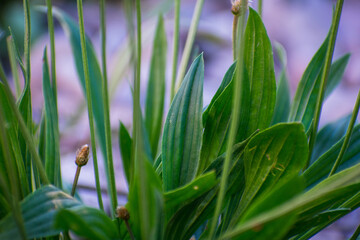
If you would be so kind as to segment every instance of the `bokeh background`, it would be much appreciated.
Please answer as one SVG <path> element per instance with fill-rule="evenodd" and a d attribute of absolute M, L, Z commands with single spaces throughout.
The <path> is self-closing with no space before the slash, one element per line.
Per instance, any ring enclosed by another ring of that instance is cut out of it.
<path fill-rule="evenodd" d="M 325 38 L 331 23 L 332 11 L 335 2 L 331 0 L 263 0 L 263 20 L 272 43 L 277 42 L 283 45 L 287 53 L 287 74 L 290 81 L 290 89 L 293 96 L 301 76 L 310 60 Z M 75 171 L 74 160 L 76 149 L 83 144 L 90 142 L 89 129 L 83 94 L 77 76 L 69 42 L 60 25 L 55 21 L 55 30 L 59 115 L 61 138 L 62 172 L 65 180 L 71 184 Z M 121 1 L 108 1 L 106 13 L 107 29 L 107 53 L 111 95 L 111 117 L 117 185 L 121 203 L 125 203 L 127 187 L 123 176 L 117 138 L 119 120 L 131 128 L 132 115 L 131 86 L 131 68 L 128 64 L 129 52 L 125 19 Z M 230 11 L 231 4 L 230 0 L 206 0 L 204 6 L 194 47 L 194 54 L 204 52 L 205 64 L 204 104 L 208 103 L 219 85 L 225 72 L 232 62 L 231 36 L 233 16 Z M 344 78 L 338 87 L 325 103 L 321 118 L 321 125 L 335 120 L 351 112 L 360 86 L 360 0 L 347 0 L 344 4 L 334 59 L 350 51 L 351 57 Z M 142 93 L 142 103 L 145 99 L 145 89 L 148 76 L 152 41 L 157 15 L 163 12 L 168 39 L 168 54 L 167 89 L 170 85 L 173 21 L 172 0 L 143 0 L 142 14 L 143 22 Z M 39 121 L 43 105 L 42 86 L 42 55 L 44 47 L 49 44 L 46 15 L 37 10 L 36 6 L 45 4 L 44 0 L 31 0 L 32 34 L 32 52 L 31 59 L 33 111 L 35 120 Z M 11 79 L 5 39 L 8 34 L 8 25 L 12 28 L 21 53 L 23 48 L 24 19 L 21 0 L 0 0 L 0 59 Z M 329 227 L 323 232 L 317 235 L 312 239 L 347 239 L 360 222 L 360 212 L 354 212 Z M 100 49 L 99 18 L 98 0 L 84 0 L 84 8 L 85 28 L 94 45 L 99 57 Z M 84 201 L 88 204 L 96 206 L 95 184 L 92 167 L 83 168 L 79 181 L 79 189 Z M 181 17 L 180 54 L 184 45 L 196 0 L 182 0 Z M 53 4 L 67 13 L 77 20 L 76 0 L 54 0 Z M 99 168 L 102 173 L 101 182 L 105 189 L 105 177 L 103 168 Z M 256 9 L 257 0 L 250 4 Z M 100 161 L 102 155 L 98 150 Z M 275 55 L 275 66 L 278 61 Z"/>

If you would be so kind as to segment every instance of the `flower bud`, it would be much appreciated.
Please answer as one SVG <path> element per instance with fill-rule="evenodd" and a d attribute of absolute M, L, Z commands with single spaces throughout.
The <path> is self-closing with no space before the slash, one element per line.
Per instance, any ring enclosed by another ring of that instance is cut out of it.
<path fill-rule="evenodd" d="M 116 208 L 116 212 L 117 216 L 118 217 L 123 220 L 128 221 L 130 219 L 130 215 L 127 209 L 123 206 L 119 206 Z"/>
<path fill-rule="evenodd" d="M 75 163 L 80 167 L 86 165 L 89 159 L 89 146 L 86 144 L 85 144 L 78 150 L 76 154 L 76 158 Z"/>

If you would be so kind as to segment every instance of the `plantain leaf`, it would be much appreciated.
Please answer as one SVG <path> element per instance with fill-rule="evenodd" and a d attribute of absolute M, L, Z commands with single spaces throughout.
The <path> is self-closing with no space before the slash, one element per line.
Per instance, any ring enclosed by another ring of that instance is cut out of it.
<path fill-rule="evenodd" d="M 273 118 L 272 121 L 272 125 L 282 122 L 287 122 L 289 116 L 290 108 L 290 93 L 288 79 L 286 75 L 286 66 L 287 62 L 286 58 L 286 54 L 285 50 L 281 44 L 277 43 L 276 42 L 275 47 L 281 63 L 281 72 L 279 77 L 277 90 L 276 97 L 276 101 Z"/>
<path fill-rule="evenodd" d="M 46 137 L 45 148 L 45 169 L 50 182 L 56 186 L 61 188 L 62 184 L 61 181 L 60 158 L 59 140 L 58 123 L 58 116 L 57 112 L 56 101 L 53 89 L 51 85 L 47 55 L 47 51 L 45 47 L 43 58 L 43 90 L 45 106 L 45 132 Z"/>
<path fill-rule="evenodd" d="M 97 209 L 92 208 L 81 205 L 70 209 L 62 209 L 56 214 L 55 219 L 54 227 L 61 230 L 66 231 L 72 230 L 76 235 L 83 237 L 87 239 L 98 240 L 105 240 L 120 239 L 117 231 L 115 223 L 103 212 Z"/>
<path fill-rule="evenodd" d="M 291 121 L 300 121 L 304 124 L 306 131 L 310 128 L 315 109 L 318 94 L 320 90 L 321 76 L 322 69 L 324 65 L 325 61 L 325 57 L 326 51 L 328 44 L 328 36 L 319 49 L 315 54 L 306 69 L 299 83 L 294 99 L 291 109 L 289 119 Z M 325 94 L 325 98 L 330 95 L 333 90 L 341 80 L 346 66 L 348 62 L 350 55 L 346 54 L 331 65 L 329 76 L 327 83 Z"/>
<path fill-rule="evenodd" d="M 165 205 L 165 209 L 171 209 L 179 206 L 195 199 L 199 197 L 214 187 L 217 182 L 215 172 L 208 172 L 198 177 L 188 184 L 182 187 L 165 193 L 164 195 Z"/>
<path fill-rule="evenodd" d="M 271 44 L 265 28 L 261 18 L 256 11 L 251 8 L 250 7 L 248 20 L 245 32 L 245 45 L 244 49 L 245 63 L 250 82 L 250 107 L 249 118 L 246 137 L 252 134 L 255 130 L 267 128 L 271 122 L 275 105 L 276 97 L 276 83 L 274 69 L 273 56 Z"/>
<path fill-rule="evenodd" d="M 47 237 L 61 233 L 61 229 L 54 227 L 55 215 L 62 209 L 69 209 L 80 206 L 80 202 L 51 185 L 46 186 L 41 188 L 29 195 L 21 202 L 21 210 L 28 239 Z M 17 229 L 13 215 L 9 214 L 0 221 L 0 239 L 10 239 L 14 240 L 21 239 L 18 229 Z"/>
<path fill-rule="evenodd" d="M 195 176 L 197 171 L 200 155 L 200 151 L 202 136 L 202 96 L 203 90 L 204 68 L 203 57 L 201 53 L 194 61 L 185 77 L 179 90 L 174 98 L 165 122 L 162 143 L 162 154 L 163 174 L 164 190 L 169 191 L 190 182 Z"/>
<path fill-rule="evenodd" d="M 316 160 L 303 174 L 306 180 L 308 186 L 312 185 L 329 174 L 334 163 L 339 153 L 343 143 L 345 137 L 343 137 L 327 151 Z M 345 169 L 358 163 L 360 155 L 360 125 L 356 125 L 353 130 L 352 135 L 350 139 L 349 146 L 338 168 L 337 173 Z"/>
<path fill-rule="evenodd" d="M 304 179 L 299 176 L 296 176 L 291 179 L 278 184 L 270 193 L 254 202 L 249 208 L 241 220 L 238 225 L 240 225 L 245 222 L 257 216 L 262 213 L 274 208 L 288 201 L 293 198 L 304 190 Z M 260 239 L 283 239 L 284 236 L 289 230 L 296 220 L 297 214 L 294 212 L 283 216 L 275 220 L 263 225 L 260 225 L 250 230 L 238 235 L 235 239 L 243 239 L 241 240 L 249 239 L 253 240 Z"/>
<path fill-rule="evenodd" d="M 245 149 L 244 154 L 245 178 L 246 185 L 239 206 L 232 218 L 230 225 L 233 226 L 238 222 L 248 207 L 256 198 L 272 189 L 280 179 L 284 181 L 291 178 L 299 173 L 304 166 L 308 155 L 308 151 L 307 138 L 302 124 L 298 123 L 280 123 L 261 132 L 251 139 Z"/>
<path fill-rule="evenodd" d="M 145 110 L 145 125 L 149 136 L 151 147 L 152 158 L 154 159 L 157 155 L 159 139 L 162 128 L 162 124 L 164 108 L 165 86 L 166 58 L 166 52 L 167 44 L 163 18 L 161 15 L 158 17 L 158 21 L 155 36 L 153 43 L 153 49 L 150 68 L 149 80 L 147 90 Z"/>
<path fill-rule="evenodd" d="M 238 237 L 247 232 L 258 228 L 259 227 L 291 214 L 298 214 L 313 209 L 326 203 L 329 205 L 341 199 L 351 198 L 358 190 L 360 186 L 360 166 L 359 164 L 355 166 L 334 175 L 320 183 L 310 190 L 282 204 L 247 221 L 230 230 L 218 238 L 221 239 L 226 239 Z M 313 212 L 312 215 L 316 215 L 320 212 Z M 324 209 L 319 209 L 321 213 Z M 340 207 L 346 207 L 345 205 Z"/>
<path fill-rule="evenodd" d="M 123 167 L 128 184 L 130 183 L 134 169 L 131 154 L 132 156 L 131 151 L 133 143 L 132 139 L 129 133 L 126 128 L 123 124 L 124 123 L 120 122 L 119 135 L 119 146 L 120 148 L 121 156 Z"/>

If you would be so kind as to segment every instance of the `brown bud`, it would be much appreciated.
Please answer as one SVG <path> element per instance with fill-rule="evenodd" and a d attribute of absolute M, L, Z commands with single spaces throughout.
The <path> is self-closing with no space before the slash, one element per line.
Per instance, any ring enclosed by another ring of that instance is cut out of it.
<path fill-rule="evenodd" d="M 130 215 L 127 209 L 123 206 L 119 206 L 116 208 L 116 212 L 117 216 L 118 217 L 123 220 L 128 221 L 130 219 Z"/>
<path fill-rule="evenodd" d="M 247 10 L 248 4 L 253 1 L 250 0 L 246 1 L 242 0 L 232 0 L 232 4 L 231 11 L 235 16 L 244 14 Z"/>
<path fill-rule="evenodd" d="M 89 159 L 89 146 L 86 144 L 85 144 L 78 150 L 76 154 L 76 158 L 75 163 L 80 167 L 86 165 Z"/>

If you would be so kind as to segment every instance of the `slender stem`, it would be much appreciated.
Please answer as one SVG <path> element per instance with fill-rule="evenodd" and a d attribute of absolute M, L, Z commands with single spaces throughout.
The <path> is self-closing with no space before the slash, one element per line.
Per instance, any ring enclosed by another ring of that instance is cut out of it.
<path fill-rule="evenodd" d="M 176 77 L 178 60 L 179 46 L 179 37 L 180 17 L 180 4 L 181 0 L 175 0 L 174 17 L 174 28 L 173 47 L 173 53 L 172 72 L 171 88 L 170 97 L 170 105 L 175 95 L 175 89 Z"/>
<path fill-rule="evenodd" d="M 258 0 L 258 12 L 261 17 L 262 15 L 263 1 L 262 0 Z"/>
<path fill-rule="evenodd" d="M 77 166 L 77 167 L 73 183 L 71 192 L 71 196 L 74 196 L 75 194 L 76 187 L 78 182 L 79 177 L 81 168 L 81 166 Z"/>
<path fill-rule="evenodd" d="M 244 31 L 246 23 L 246 13 L 244 10 L 239 19 L 237 34 L 238 44 L 237 53 L 237 57 L 236 76 L 234 84 L 233 105 L 232 113 L 231 118 L 230 133 L 227 145 L 226 154 L 223 169 L 221 176 L 219 194 L 218 194 L 216 206 L 214 215 L 211 222 L 209 233 L 209 239 L 214 239 L 215 231 L 216 227 L 222 208 L 227 186 L 228 174 L 230 166 L 232 151 L 236 136 L 237 132 L 236 129 L 238 128 L 240 111 L 241 97 L 241 82 L 243 81 L 243 77 L 244 45 Z M 240 8 L 247 9 L 248 4 L 247 1 L 242 1 Z"/>
<path fill-rule="evenodd" d="M 110 122 L 110 115 L 108 89 L 107 67 L 106 58 L 106 39 L 105 8 L 105 0 L 100 0 L 100 15 L 101 35 L 102 57 L 103 84 L 102 92 L 105 116 L 104 115 L 105 121 L 105 133 L 106 143 L 107 161 L 108 161 L 107 165 L 107 169 L 110 182 L 110 187 L 109 185 L 110 190 L 112 209 L 112 214 L 115 214 L 115 208 L 116 210 L 118 200 L 117 197 L 116 185 L 114 169 L 112 149 L 111 129 Z"/>
<path fill-rule="evenodd" d="M 353 130 L 353 128 L 355 124 L 357 116 L 359 112 L 360 102 L 360 90 L 359 90 L 355 106 L 354 107 L 351 119 L 348 127 L 347 130 L 343 144 L 339 154 L 337 158 L 329 175 L 329 177 L 335 173 L 342 160 L 343 157 L 349 145 L 349 143 Z"/>
<path fill-rule="evenodd" d="M 236 43 L 237 43 L 236 39 L 238 23 L 238 17 L 239 19 L 238 15 L 234 15 L 233 21 L 232 38 L 232 42 L 233 46 L 232 44 L 233 52 L 233 60 L 235 61 L 237 57 L 236 50 Z"/>
<path fill-rule="evenodd" d="M 197 0 L 197 1 L 192 19 L 190 27 L 185 46 L 182 56 L 176 80 L 177 86 L 176 84 L 175 95 L 177 90 L 178 89 L 179 89 L 185 75 L 186 70 L 190 56 L 193 45 L 195 38 L 199 22 L 202 9 L 203 8 L 204 0 Z"/>
<path fill-rule="evenodd" d="M 16 97 L 17 99 L 21 94 L 21 90 L 19 76 L 17 68 L 16 58 L 15 49 L 12 36 L 9 36 L 7 39 L 7 46 L 9 57 L 11 69 L 12 74 L 15 85 Z"/>
<path fill-rule="evenodd" d="M 356 240 L 360 234 L 360 224 L 355 231 L 354 233 L 349 240 Z"/>
<path fill-rule="evenodd" d="M 26 78 L 26 85 L 27 83 L 30 88 L 30 81 L 31 71 L 30 58 L 31 40 L 31 36 L 30 11 L 29 0 L 24 0 L 23 3 L 24 7 L 25 23 L 25 27 L 24 46 L 24 56 L 25 60 Z"/>
<path fill-rule="evenodd" d="M 4 84 L 6 94 L 12 111 L 15 115 L 15 117 L 18 121 L 19 127 L 21 133 L 24 138 L 26 144 L 32 157 L 33 164 L 35 165 L 39 173 L 42 183 L 46 185 L 50 183 L 47 177 L 44 167 L 36 149 L 33 138 L 17 106 L 16 103 L 15 99 L 14 99 L 10 88 L 7 81 L 5 74 L 1 65 L 0 66 L 0 79 L 2 79 Z"/>
<path fill-rule="evenodd" d="M 48 29 L 50 38 L 50 42 L 51 60 L 51 71 L 52 85 L 55 99 L 56 105 L 57 107 L 57 89 L 56 70 L 56 63 L 55 46 L 54 27 L 52 11 L 52 1 L 50 0 L 46 0 L 47 6 L 47 7 Z"/>
<path fill-rule="evenodd" d="M 130 239 L 135 240 L 135 238 L 129 224 L 128 220 L 124 220 L 126 227 L 130 236 Z"/>
<path fill-rule="evenodd" d="M 82 0 L 77 0 L 77 4 L 79 21 L 80 36 L 81 42 L 82 55 L 82 59 L 84 71 L 86 90 L 86 94 L 88 109 L 88 114 L 90 129 L 92 154 L 93 158 L 94 170 L 96 185 L 97 193 L 99 208 L 103 210 L 104 209 L 102 200 L 100 183 L 99 176 L 97 157 L 96 149 L 95 134 L 94 121 L 92 103 L 89 72 L 86 45 L 83 14 L 83 9 Z"/>
<path fill-rule="evenodd" d="M 335 11 L 335 16 L 333 19 L 330 35 L 329 43 L 326 54 L 326 59 L 324 68 L 322 72 L 321 81 L 320 92 L 317 99 L 316 107 L 314 117 L 314 122 L 309 141 L 309 154 L 307 162 L 305 166 L 305 170 L 309 165 L 313 149 L 315 144 L 318 128 L 322 107 L 328 77 L 330 70 L 337 35 L 343 4 L 344 0 L 338 0 Z"/>

